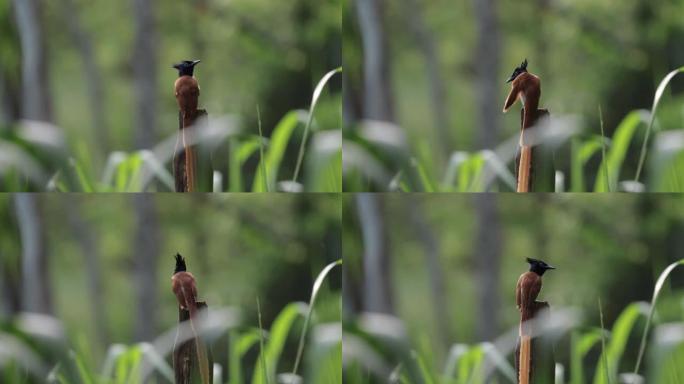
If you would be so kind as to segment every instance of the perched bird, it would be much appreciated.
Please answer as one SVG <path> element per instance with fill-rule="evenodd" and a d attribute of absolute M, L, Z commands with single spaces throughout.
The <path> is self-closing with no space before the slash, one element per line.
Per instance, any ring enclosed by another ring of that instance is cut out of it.
<path fill-rule="evenodd" d="M 192 146 L 193 140 L 184 129 L 189 127 L 193 124 L 198 112 L 198 100 L 200 92 L 200 88 L 197 80 L 193 77 L 194 67 L 201 60 L 185 60 L 172 66 L 178 70 L 179 75 L 174 84 L 174 93 L 178 104 L 182 131 L 179 135 L 179 141 L 182 141 L 185 157 L 185 171 L 184 176 L 186 184 L 186 192 L 192 192 L 195 190 L 195 177 L 196 157 Z M 175 152 L 178 152 L 178 144 Z"/>
<path fill-rule="evenodd" d="M 189 311 L 191 320 L 195 317 L 196 311 L 197 292 L 195 278 L 190 272 L 187 272 L 185 260 L 178 252 L 175 258 L 176 264 L 174 272 L 172 276 L 172 290 L 178 301 L 179 306 L 184 309 Z"/>
<path fill-rule="evenodd" d="M 189 311 L 189 322 L 195 339 L 201 378 L 204 384 L 209 384 L 209 379 L 208 360 L 205 354 L 204 348 L 200 340 L 196 331 L 195 324 L 197 312 L 197 291 L 195 279 L 193 275 L 187 271 L 185 260 L 178 252 L 175 257 L 176 263 L 174 273 L 171 278 L 172 282 L 172 290 L 176 297 L 180 308 Z"/>
<path fill-rule="evenodd" d="M 529 128 L 533 123 L 536 112 L 538 108 L 541 94 L 540 81 L 539 77 L 532 74 L 527 71 L 528 60 L 525 59 L 520 66 L 516 67 L 512 74 L 506 82 L 512 82 L 511 90 L 506 99 L 503 110 L 504 114 L 515 102 L 520 97 L 524 110 L 523 129 Z"/>
<path fill-rule="evenodd" d="M 180 111 L 184 114 L 187 113 L 192 113 L 196 111 L 198 106 L 198 99 L 200 92 L 199 84 L 193 76 L 194 70 L 194 66 L 200 62 L 200 60 L 195 60 L 191 61 L 185 60 L 172 66 L 178 70 L 179 76 L 174 84 L 174 89 Z"/>
<path fill-rule="evenodd" d="M 532 347 L 531 343 L 532 337 L 528 321 L 533 318 L 536 306 L 536 299 L 542 287 L 542 276 L 547 269 L 556 269 L 540 260 L 527 258 L 527 262 L 531 265 L 529 271 L 522 274 L 518 280 L 516 287 L 516 303 L 521 314 L 520 329 L 520 348 L 517 361 L 518 373 L 518 384 L 530 384 L 532 361 Z"/>
<path fill-rule="evenodd" d="M 529 258 L 526 259 L 530 266 L 529 271 L 522 274 L 519 278 L 516 287 L 516 304 L 521 313 L 521 324 L 533 317 L 536 299 L 542 287 L 542 276 L 547 270 L 556 269 L 540 260 Z"/>

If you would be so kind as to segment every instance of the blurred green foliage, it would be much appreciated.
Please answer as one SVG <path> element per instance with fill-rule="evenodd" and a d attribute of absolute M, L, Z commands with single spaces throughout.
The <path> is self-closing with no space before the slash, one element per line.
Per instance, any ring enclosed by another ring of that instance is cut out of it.
<path fill-rule="evenodd" d="M 407 196 L 396 194 L 382 194 L 383 212 L 382 219 L 386 226 L 389 269 L 383 272 L 389 275 L 394 312 L 407 329 L 407 337 L 395 339 L 361 318 L 349 317 L 345 319 L 345 336 L 352 335 L 366 341 L 393 369 L 402 360 L 400 371 L 413 376 L 422 363 L 432 375 L 441 375 L 445 382 L 463 383 L 472 381 L 444 378 L 443 373 L 454 357 L 454 346 L 486 348 L 478 337 L 481 307 L 492 304 L 482 301 L 483 275 L 499 269 L 494 292 L 498 301 L 492 334 L 502 335 L 509 330 L 516 334 L 520 315 L 515 306 L 514 290 L 518 277 L 529 268 L 524 257 L 543 259 L 558 268 L 544 275 L 540 299 L 550 303 L 552 312 L 570 308 L 578 310 L 581 321 L 555 340 L 556 361 L 564 365 L 566 382 L 572 372 L 582 372 L 583 377 L 572 382 L 586 382 L 592 378 L 600 360 L 601 343 L 595 332 L 600 326 L 598 303 L 600 298 L 607 337 L 611 373 L 633 372 L 648 313 L 630 314 L 639 303 L 651 301 L 656 280 L 669 264 L 684 257 L 681 232 L 684 228 L 684 199 L 679 194 L 619 195 L 498 195 L 492 198 L 501 230 L 500 254 L 493 265 L 483 267 L 478 262 L 479 216 L 475 208 L 475 197 L 471 195 L 440 194 Z M 667 356 L 684 342 L 682 306 L 684 288 L 681 269 L 675 269 L 664 282 L 647 342 L 646 353 L 640 373 L 646 375 L 648 383 L 673 383 L 660 356 Z M 361 264 L 364 251 L 354 197 L 347 195 L 344 201 L 344 222 L 343 241 L 349 296 L 361 301 L 365 297 L 362 279 L 366 271 Z M 444 282 L 444 307 L 451 340 L 439 333 L 434 288 L 424 241 L 412 218 L 411 209 L 417 209 L 434 237 L 439 259 L 439 271 Z M 477 363 L 458 353 L 461 363 L 468 365 L 466 376 L 479 369 Z M 582 349 L 574 344 L 588 334 L 593 334 Z M 374 360 L 361 354 L 361 366 Z M 409 357 L 416 352 L 423 363 Z M 508 382 L 504 376 L 497 375 L 499 382 Z M 512 354 L 507 354 L 508 364 L 512 366 Z M 358 367 L 362 376 L 369 371 Z M 486 360 L 495 364 L 490 355 Z M 388 324 L 385 329 L 396 329 Z"/>
<path fill-rule="evenodd" d="M 296 309 L 289 326 L 279 331 L 265 335 L 267 348 L 276 337 L 280 352 L 269 360 L 269 369 L 278 374 L 292 371 L 302 329 L 315 278 L 326 265 L 341 258 L 340 229 L 341 196 L 332 194 L 274 194 L 188 195 L 156 194 L 152 200 L 160 232 L 159 253 L 153 275 L 156 301 L 150 310 L 157 321 L 152 325 L 158 334 L 176 325 L 178 317 L 177 302 L 170 289 L 170 279 L 175 265 L 173 257 L 177 251 L 186 257 L 188 268 L 196 278 L 200 300 L 207 302 L 210 309 L 233 308 L 241 312 L 242 322 L 230 332 L 234 340 L 224 335 L 213 344 L 215 362 L 224 366 L 224 378 L 236 377 L 227 367 L 229 345 L 232 350 L 257 327 L 257 297 L 260 301 L 264 329 L 271 329 L 290 307 Z M 135 282 L 138 265 L 134 239 L 139 230 L 131 195 L 109 194 L 64 196 L 44 194 L 39 199 L 46 232 L 45 243 L 48 255 L 49 288 L 56 317 L 62 321 L 68 338 L 68 345 L 58 353 L 58 358 L 70 360 L 67 348 L 75 351 L 78 358 L 91 374 L 99 374 L 104 364 L 106 350 L 115 343 L 138 349 L 133 331 L 140 319 L 136 302 L 141 287 Z M 340 267 L 331 271 L 320 286 L 309 326 L 309 335 L 304 341 L 305 348 L 298 375 L 324 375 L 331 369 L 340 372 L 340 362 L 329 338 L 321 337 L 316 329 L 327 324 L 340 328 L 341 304 L 341 288 Z M 21 243 L 12 207 L 13 196 L 0 196 L 0 217 L 3 229 L 0 233 L 0 270 L 16 284 L 20 282 Z M 233 365 L 240 364 L 243 379 L 251 378 L 259 351 L 258 346 L 247 341 Z M 89 282 L 88 257 L 99 260 L 102 291 L 101 302 L 93 303 Z M 95 311 L 102 311 L 107 340 L 100 340 L 97 331 Z M 85 255 L 81 243 L 85 236 L 92 236 L 97 255 Z M 78 233 L 69 218 L 80 214 L 90 233 Z M 0 318 L 0 337 L 3 331 L 13 335 L 13 318 Z M 319 362 L 329 368 L 319 372 L 308 366 Z M 37 348 L 39 353 L 48 357 L 50 349 Z M 10 303 L 3 303 L 2 309 L 11 307 Z"/>
<path fill-rule="evenodd" d="M 665 74 L 684 65 L 684 50 L 678 42 L 684 38 L 684 25 L 677 15 L 684 13 L 684 4 L 681 0 L 651 1 L 645 0 L 609 1 L 503 1 L 487 3 L 496 18 L 498 36 L 477 36 L 477 21 L 473 2 L 415 1 L 421 12 L 414 12 L 407 1 L 384 1 L 384 30 L 386 34 L 396 122 L 405 138 L 405 146 L 387 148 L 381 140 L 364 140 L 364 127 L 357 124 L 363 116 L 363 56 L 358 19 L 353 1 L 345 2 L 343 35 L 345 72 L 348 79 L 344 86 L 350 101 L 344 105 L 352 111 L 345 132 L 345 141 L 365 146 L 372 158 L 385 167 L 391 179 L 400 173 L 407 186 L 398 186 L 368 176 L 367 169 L 346 174 L 344 189 L 349 191 L 394 190 L 429 191 L 421 181 L 423 172 L 441 191 L 511 190 L 506 178 L 513 174 L 513 156 L 497 153 L 511 171 L 506 176 L 497 171 L 494 185 L 481 186 L 476 178 L 466 175 L 470 183 L 438 184 L 450 178 L 454 154 L 476 158 L 481 155 L 482 126 L 478 117 L 480 84 L 476 75 L 478 39 L 498 39 L 500 48 L 497 72 L 489 74 L 500 86 L 499 98 L 483 101 L 498 107 L 491 109 L 498 114 L 510 87 L 504 81 L 525 57 L 529 60 L 529 71 L 541 77 L 542 93 L 540 107 L 547 108 L 555 117 L 572 116 L 577 118 L 577 132 L 572 133 L 573 141 L 588 142 L 601 135 L 599 107 L 602 111 L 606 138 L 615 139 L 621 124 L 633 110 L 651 109 L 656 87 Z M 675 175 L 682 173 L 680 158 L 684 152 L 684 142 L 681 138 L 684 79 L 680 76 L 673 79 L 662 100 L 653 134 L 663 139 L 657 143 L 651 137 L 644 172 L 640 179 L 648 190 L 663 192 L 683 190 Z M 565 175 L 566 190 L 590 191 L 601 172 L 601 151 L 594 152 L 584 160 L 584 173 L 577 173 L 576 153 L 570 140 L 552 147 L 553 154 L 543 159 Z M 412 26 L 416 22 L 423 23 L 435 47 L 448 121 L 447 130 L 453 141 L 446 152 L 439 135 L 425 57 Z M 625 158 L 617 172 L 620 181 L 634 179 L 646 130 L 640 126 L 624 145 Z M 499 131 L 488 133 L 497 144 L 519 135 L 519 105 L 499 119 Z M 412 168 L 415 163 L 420 164 L 422 171 Z M 394 136 L 392 132 L 384 132 L 386 137 Z"/>
<path fill-rule="evenodd" d="M 195 72 L 201 87 L 200 106 L 208 111 L 210 118 L 231 117 L 238 129 L 228 140 L 213 141 L 210 156 L 214 169 L 224 173 L 222 191 L 252 184 L 259 159 L 258 152 L 251 153 L 237 166 L 229 150 L 258 136 L 258 109 L 265 139 L 271 137 L 279 121 L 290 111 L 309 109 L 315 86 L 325 73 L 341 66 L 341 13 L 339 0 L 301 0 L 275 3 L 262 0 L 215 1 L 197 0 L 184 2 L 156 1 L 152 3 L 155 23 L 152 31 L 156 52 L 156 112 L 155 143 L 174 136 L 178 128 L 177 105 L 172 91 L 177 72 L 171 65 L 183 59 L 198 58 L 202 60 Z M 68 190 L 87 191 L 83 184 L 70 179 L 67 158 L 74 158 L 80 165 L 83 174 L 96 191 L 118 190 L 110 185 L 100 186 L 108 156 L 116 150 L 136 156 L 134 117 L 136 104 L 133 70 L 137 60 L 131 54 L 134 41 L 133 4 L 129 1 L 98 3 L 74 0 L 76 14 L 68 13 L 62 1 L 41 1 L 50 84 L 50 92 L 55 121 L 67 142 L 58 158 L 43 159 L 48 149 L 39 147 L 41 163 L 51 177 L 58 168 Z M 92 45 L 95 62 L 102 80 L 105 123 L 103 127 L 92 127 L 88 82 L 80 51 L 69 32 L 72 23 L 79 23 Z M 21 54 L 10 0 L 0 0 L 0 28 L 7 33 L 0 33 L 0 70 L 18 94 Z M 316 133 L 339 129 L 341 125 L 341 81 L 334 77 L 323 92 L 315 111 L 313 129 Z M 282 180 L 288 180 L 294 172 L 304 124 L 299 124 L 286 144 L 281 168 Z M 308 174 L 311 167 L 304 167 L 304 177 L 300 178 L 307 190 L 334 191 L 342 187 L 315 181 L 321 176 Z M 45 185 L 23 185 L 10 169 L 3 169 L 5 190 L 46 189 Z M 316 140 L 309 140 L 308 152 L 316 152 Z M 158 184 L 156 188 L 166 190 L 168 185 Z M 15 143 L 11 136 L 3 138 Z"/>

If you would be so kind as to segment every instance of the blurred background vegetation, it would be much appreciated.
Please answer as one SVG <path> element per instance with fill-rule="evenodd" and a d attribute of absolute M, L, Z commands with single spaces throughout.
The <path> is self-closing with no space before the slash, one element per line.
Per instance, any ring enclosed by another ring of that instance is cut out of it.
<path fill-rule="evenodd" d="M 406 374 L 409 382 L 440 383 L 516 383 L 512 375 L 514 341 L 518 334 L 519 313 L 515 305 L 515 288 L 518 277 L 529 268 L 525 257 L 539 258 L 558 268 L 545 274 L 539 300 L 548 301 L 559 322 L 568 328 L 554 332 L 554 353 L 566 373 L 554 383 L 618 383 L 617 373 L 633 372 L 645 323 L 647 306 L 635 303 L 650 302 L 658 276 L 671 263 L 684 258 L 684 198 L 679 195 L 569 195 L 435 194 L 431 195 L 359 194 L 344 197 L 343 220 L 344 277 L 343 312 L 345 339 L 345 383 L 394 381 Z M 684 365 L 684 272 L 676 268 L 664 284 L 646 345 L 646 360 L 639 372 L 647 383 L 676 383 Z M 605 336 L 610 369 L 615 371 L 608 381 L 599 368 L 601 321 L 608 332 Z M 496 373 L 486 376 L 480 370 L 497 364 Z M 510 363 L 498 364 L 497 353 Z M 600 319 L 599 300 L 604 314 Z"/>
<path fill-rule="evenodd" d="M 239 190 L 252 184 L 259 159 L 259 116 L 265 138 L 271 138 L 279 122 L 291 111 L 309 109 L 314 88 L 325 73 L 341 66 L 341 8 L 338 0 L 299 0 L 286 2 L 198 0 L 178 2 L 138 0 L 95 3 L 81 0 L 0 0 L 0 135 L 7 157 L 0 165 L 3 190 L 43 190 L 50 187 L 47 180 L 61 170 L 55 181 L 64 181 L 63 189 L 82 191 L 90 189 L 111 190 L 117 188 L 106 182 L 107 163 L 113 152 L 131 155 L 142 149 L 151 150 L 168 137 L 174 143 L 178 124 L 178 111 L 172 87 L 178 73 L 170 65 L 184 59 L 202 59 L 195 72 L 201 87 L 200 107 L 206 109 L 222 134 L 209 139 L 212 167 L 223 174 L 221 190 Z M 335 75 L 324 90 L 316 108 L 312 136 L 308 141 L 306 158 L 323 151 L 326 157 L 317 161 L 339 163 L 341 159 L 341 144 L 337 138 L 341 124 L 341 79 Z M 294 133 L 287 134 L 279 179 L 288 179 L 293 174 L 305 119 L 296 119 Z M 340 190 L 340 186 L 314 182 L 311 167 L 305 167 L 302 180 L 305 188 L 312 190 Z M 21 119 L 51 123 L 55 126 L 19 124 Z M 168 186 L 159 182 L 140 187 L 165 190 Z M 265 140 L 267 154 L 272 140 Z"/>
<path fill-rule="evenodd" d="M 283 345 L 268 361 L 268 369 L 280 373 L 292 371 L 304 320 L 302 313 L 308 303 L 316 277 L 326 265 L 341 258 L 340 218 L 341 198 L 336 195 L 268 195 L 247 194 L 182 196 L 176 195 L 70 195 L 0 194 L 0 280 L 2 292 L 0 299 L 0 337 L 4 353 L 0 360 L 1 382 L 45 382 L 46 376 L 35 377 L 30 370 L 13 369 L 12 354 L 20 350 L 11 340 L 15 337 L 43 359 L 49 370 L 58 362 L 62 362 L 58 372 L 66 375 L 74 357 L 67 351 L 74 351 L 95 382 L 137 382 L 138 378 L 132 372 L 130 381 L 117 370 L 117 377 L 101 377 L 107 350 L 117 343 L 134 347 L 140 342 L 150 342 L 178 323 L 177 301 L 171 292 L 170 280 L 175 264 L 173 257 L 178 251 L 185 256 L 189 270 L 196 278 L 200 300 L 207 302 L 210 312 L 232 307 L 240 316 L 239 322 L 232 325 L 230 341 L 226 334 L 211 337 L 215 362 L 222 365 L 224 382 L 248 382 L 235 379 L 233 367 L 228 368 L 228 359 L 237 359 L 244 380 L 251 378 L 259 352 L 257 298 L 260 302 L 261 321 L 267 332 L 264 336 L 267 350 L 272 340 Z M 341 272 L 336 267 L 322 283 L 305 344 L 302 366 L 299 370 L 306 382 L 328 376 L 340 380 L 341 358 Z M 28 313 L 44 314 L 58 319 L 66 334 L 65 345 L 55 350 L 45 340 L 50 328 L 28 332 L 31 324 L 22 317 Z M 336 338 L 321 340 L 321 330 L 337 327 Z M 289 317 L 287 325 L 273 328 L 278 318 Z M 235 343 L 242 345 L 241 356 L 233 355 Z M 82 376 L 67 382 L 86 382 Z M 13 361 L 23 367 L 31 361 Z M 251 383 L 266 383 L 266 376 Z M 168 382 L 160 374 L 156 382 Z"/>
<path fill-rule="evenodd" d="M 547 108 L 555 119 L 572 118 L 572 124 L 562 126 L 561 137 L 550 144 L 553 153 L 543 160 L 565 176 L 565 190 L 582 191 L 605 190 L 604 181 L 599 181 L 602 143 L 606 145 L 611 167 L 612 189 L 630 189 L 617 181 L 634 180 L 649 114 L 619 132 L 619 128 L 631 111 L 651 109 L 656 88 L 668 72 L 684 66 L 684 49 L 678 42 L 684 38 L 684 24 L 679 16 L 684 12 L 684 0 L 572 1 L 537 0 L 525 2 L 502 0 L 469 1 L 377 0 L 363 1 L 347 0 L 343 6 L 344 88 L 345 190 L 510 190 L 516 142 L 520 127 L 519 103 L 507 115 L 500 112 L 511 86 L 504 81 L 526 57 L 529 61 L 528 70 L 541 78 L 542 92 L 540 108 Z M 682 191 L 681 181 L 670 173 L 681 174 L 684 149 L 684 80 L 681 75 L 670 82 L 658 109 L 656 124 L 648 144 L 645 173 L 638 178 L 645 190 Z M 476 186 L 473 175 L 486 165 L 498 177 L 490 184 Z M 504 172 L 481 150 L 492 150 L 509 169 Z M 553 171 L 550 183 L 544 190 L 554 190 Z M 600 109 L 602 113 L 605 141 L 602 137 Z"/>

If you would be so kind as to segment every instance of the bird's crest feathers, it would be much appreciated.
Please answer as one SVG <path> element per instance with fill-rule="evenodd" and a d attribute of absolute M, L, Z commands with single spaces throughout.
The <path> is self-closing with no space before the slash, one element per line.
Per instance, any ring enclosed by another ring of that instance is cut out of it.
<path fill-rule="evenodd" d="M 175 257 L 176 264 L 174 272 L 174 274 L 179 272 L 186 271 L 186 265 L 185 260 L 178 252 Z"/>
<path fill-rule="evenodd" d="M 179 77 L 182 76 L 193 76 L 194 66 L 200 62 L 200 60 L 184 60 L 179 63 L 173 65 L 172 68 L 173 68 L 177 69 L 179 73 Z"/>
<path fill-rule="evenodd" d="M 526 58 L 519 66 L 515 68 L 512 74 L 506 82 L 511 82 L 521 74 L 525 72 L 527 72 L 527 68 L 528 62 Z"/>

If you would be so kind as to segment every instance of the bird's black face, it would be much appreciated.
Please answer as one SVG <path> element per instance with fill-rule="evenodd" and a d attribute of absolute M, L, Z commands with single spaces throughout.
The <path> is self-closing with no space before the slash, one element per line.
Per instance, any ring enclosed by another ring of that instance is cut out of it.
<path fill-rule="evenodd" d="M 521 64 L 520 66 L 515 68 L 512 74 L 506 82 L 508 82 L 507 83 L 512 81 L 516 78 L 522 73 L 527 72 L 527 59 L 525 59 Z"/>
<path fill-rule="evenodd" d="M 174 274 L 179 272 L 186 271 L 186 266 L 184 258 L 178 253 L 177 253 L 175 257 L 176 264 L 174 272 Z"/>
<path fill-rule="evenodd" d="M 179 73 L 179 77 L 182 76 L 193 76 L 193 72 L 194 68 L 195 65 L 200 62 L 200 60 L 188 61 L 190 60 L 185 60 L 181 62 L 173 65 L 174 66 L 172 67 L 177 69 Z"/>
<path fill-rule="evenodd" d="M 527 258 L 527 261 L 530 265 L 530 271 L 534 272 L 540 276 L 542 276 L 546 270 L 552 269 L 556 269 L 555 268 L 551 266 L 540 260 L 529 258 Z"/>

